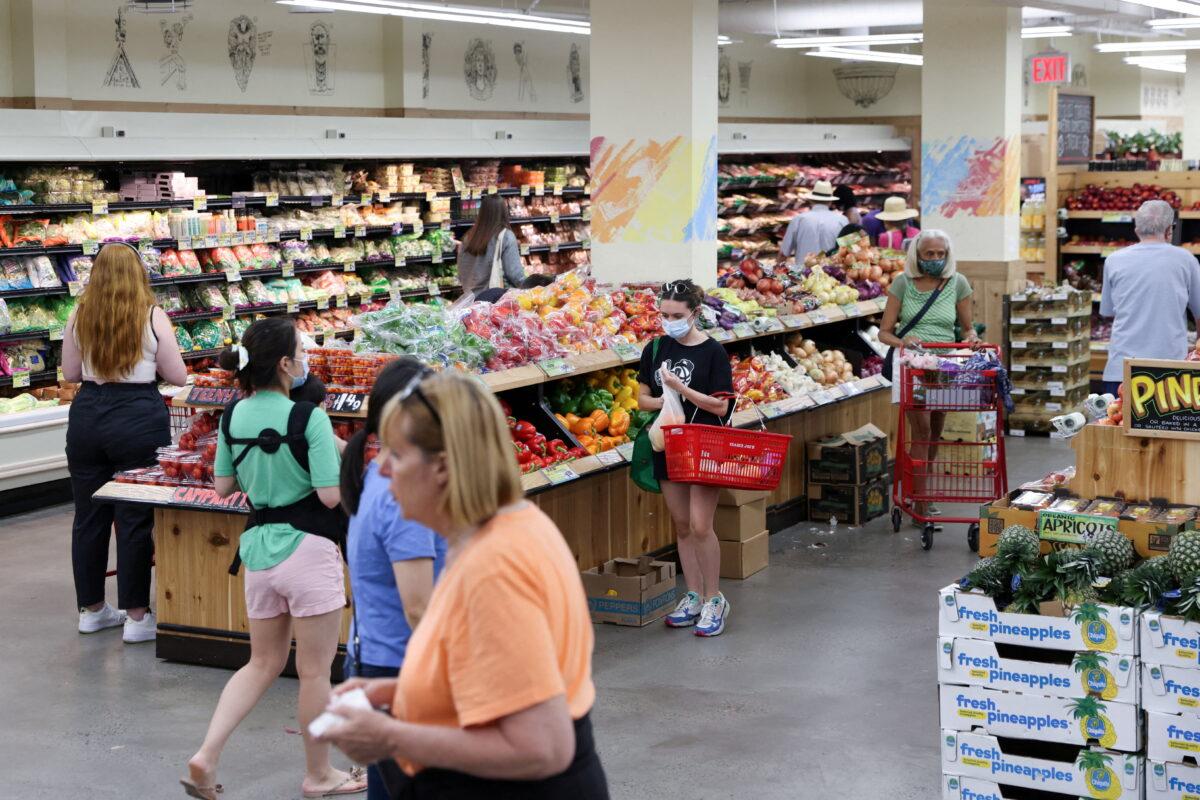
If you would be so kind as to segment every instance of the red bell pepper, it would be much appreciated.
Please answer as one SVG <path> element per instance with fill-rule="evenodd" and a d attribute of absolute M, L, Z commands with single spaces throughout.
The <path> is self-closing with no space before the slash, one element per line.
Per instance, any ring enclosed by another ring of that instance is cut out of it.
<path fill-rule="evenodd" d="M 535 436 L 539 435 L 537 429 L 529 422 L 522 420 L 518 420 L 513 427 L 513 436 L 519 441 L 529 443 Z"/>
<path fill-rule="evenodd" d="M 542 433 L 535 433 L 527 442 L 531 450 L 538 454 L 544 456 L 549 452 L 547 439 Z"/>

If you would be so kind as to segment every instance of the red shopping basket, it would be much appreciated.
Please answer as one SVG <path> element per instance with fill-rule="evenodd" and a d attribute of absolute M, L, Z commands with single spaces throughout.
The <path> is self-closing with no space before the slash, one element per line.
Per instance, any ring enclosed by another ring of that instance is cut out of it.
<path fill-rule="evenodd" d="M 726 488 L 769 491 L 777 488 L 782 476 L 782 470 L 792 436 L 756 430 L 697 424 L 680 424 L 663 427 L 668 475 L 672 482 L 706 485 Z"/>

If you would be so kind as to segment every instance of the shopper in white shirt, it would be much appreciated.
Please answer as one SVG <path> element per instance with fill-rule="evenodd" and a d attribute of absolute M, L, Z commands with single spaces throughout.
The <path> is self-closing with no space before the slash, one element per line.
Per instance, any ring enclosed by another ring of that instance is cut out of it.
<path fill-rule="evenodd" d="M 810 210 L 795 217 L 788 225 L 780 249 L 780 257 L 785 259 L 794 257 L 802 261 L 805 256 L 811 253 L 823 253 L 835 245 L 838 233 L 848 222 L 846 216 L 829 208 L 838 199 L 829 181 L 817 181 L 812 190 L 801 195 L 810 203 Z"/>
<path fill-rule="evenodd" d="M 1108 257 L 1104 262 L 1101 316 L 1114 318 L 1107 363 L 1103 376 L 1105 391 L 1115 392 L 1123 378 L 1125 358 L 1184 359 L 1188 351 L 1187 310 L 1200 321 L 1200 268 L 1194 255 L 1170 243 L 1176 212 L 1162 199 L 1144 202 L 1133 217 L 1139 243 L 1122 249 Z"/>

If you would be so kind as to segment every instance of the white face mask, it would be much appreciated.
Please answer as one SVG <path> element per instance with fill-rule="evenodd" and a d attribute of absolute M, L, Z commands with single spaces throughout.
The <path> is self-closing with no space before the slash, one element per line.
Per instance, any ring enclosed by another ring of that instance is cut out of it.
<path fill-rule="evenodd" d="M 666 320 L 663 324 L 664 332 L 668 335 L 677 340 L 684 338 L 688 335 L 692 327 L 692 320 L 688 318 L 676 320 Z"/>

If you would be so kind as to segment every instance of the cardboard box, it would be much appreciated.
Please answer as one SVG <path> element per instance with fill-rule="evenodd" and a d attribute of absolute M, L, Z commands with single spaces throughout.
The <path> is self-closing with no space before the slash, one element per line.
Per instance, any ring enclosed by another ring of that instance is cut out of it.
<path fill-rule="evenodd" d="M 1039 615 L 1000 612 L 993 599 L 981 593 L 963 591 L 955 583 L 940 590 L 939 636 L 967 638 L 1055 650 L 1080 651 L 1092 650 L 1114 654 L 1134 656 L 1138 654 L 1138 611 L 1134 608 L 1090 603 L 1075 613 L 1059 608 L 1057 613 L 1047 603 Z M 1098 616 L 1097 620 L 1082 618 L 1078 614 L 1084 612 Z"/>
<path fill-rule="evenodd" d="M 1141 797 L 1142 772 L 1140 756 L 1093 749 L 1107 758 L 1106 766 L 1085 770 L 1078 762 L 1079 757 L 1091 751 L 1081 750 L 1078 757 L 1067 760 L 1011 755 L 1005 753 L 996 737 L 977 733 L 942 730 L 942 773 L 1019 787 L 1066 794 L 1072 797 L 1104 797 L 1113 800 L 1136 800 Z"/>
<path fill-rule="evenodd" d="M 760 571 L 768 566 L 769 556 L 769 532 L 763 529 L 759 534 L 743 542 L 729 541 L 719 541 L 720 551 L 720 577 L 727 579 L 744 579 Z"/>
<path fill-rule="evenodd" d="M 970 412 L 946 412 L 942 435 L 942 441 L 975 442 L 994 441 L 996 433 L 996 415 L 995 411 L 987 412 L 968 411 Z"/>
<path fill-rule="evenodd" d="M 1185 758 L 1193 760 L 1200 760 L 1200 717 L 1153 711 L 1146 711 L 1146 757 L 1152 761 L 1182 763 Z"/>
<path fill-rule="evenodd" d="M 884 481 L 879 480 L 859 485 L 808 484 L 808 518 L 822 523 L 833 517 L 840 522 L 852 525 L 859 525 L 889 512 L 890 496 Z"/>
<path fill-rule="evenodd" d="M 980 538 L 979 553 L 980 557 L 994 555 L 999 534 L 1009 525 L 1020 524 L 1037 531 L 1037 512 L 1011 507 L 1007 499 L 1000 499 L 980 507 Z M 1167 554 L 1172 538 L 1181 531 L 1193 529 L 1195 522 L 1185 524 L 1118 519 L 1118 530 L 1131 540 L 1138 555 L 1144 559 Z M 1050 542 L 1043 542 L 1041 553 L 1050 553 Z"/>
<path fill-rule="evenodd" d="M 1024 793 L 1012 795 L 1012 791 L 1021 792 L 1020 788 L 1014 790 L 999 783 L 951 774 L 942 774 L 942 800 L 1006 800 L 1029 797 Z M 1037 797 L 1043 800 L 1079 800 L 1079 794 L 1038 793 Z M 1004 789 L 1008 789 L 1010 793 L 1006 794 Z"/>
<path fill-rule="evenodd" d="M 643 627 L 668 613 L 676 598 L 676 567 L 675 563 L 654 561 L 647 557 L 637 559 L 616 559 L 608 561 L 601 567 L 583 571 L 582 577 L 593 622 Z"/>
<path fill-rule="evenodd" d="M 1141 615 L 1140 626 L 1140 642 L 1144 660 L 1151 664 L 1181 667 L 1187 669 L 1200 669 L 1200 624 L 1189 622 L 1179 617 L 1164 615 L 1156 611 L 1146 611 Z"/>
<path fill-rule="evenodd" d="M 873 424 L 867 424 L 853 431 L 807 443 L 808 481 L 814 483 L 859 485 L 880 477 L 886 468 L 888 457 L 887 435 Z"/>
<path fill-rule="evenodd" d="M 718 499 L 718 506 L 740 506 L 767 499 L 768 492 L 763 491 L 759 491 L 723 488 L 719 490 Z"/>
<path fill-rule="evenodd" d="M 1000 691 L 980 687 L 943 684 L 940 688 L 940 716 L 942 729 L 965 730 L 980 730 L 996 736 L 1050 742 L 1085 745 L 1092 741 L 1117 751 L 1138 752 L 1141 747 L 1141 728 L 1137 704 L 1103 701 L 1093 698 L 1062 698 Z M 1076 707 L 1094 703 L 1095 713 L 1078 719 Z M 1196 719 L 1197 734 L 1200 738 L 1200 719 Z"/>
<path fill-rule="evenodd" d="M 758 535 L 767 528 L 766 517 L 766 502 L 764 498 L 741 506 L 718 506 L 714 519 L 714 527 L 719 540 L 732 542 L 745 542 Z"/>
<path fill-rule="evenodd" d="M 1094 653 L 1075 654 L 1069 662 L 1020 660 L 1002 657 L 994 643 L 980 640 L 954 637 L 940 637 L 938 645 L 938 683 L 967 685 L 1012 692 L 1029 692 L 1061 698 L 1079 698 L 1095 692 L 1102 700 L 1137 704 L 1140 698 L 1137 663 L 1134 657 Z M 1087 668 L 1090 661 L 1097 662 L 1093 668 Z M 1195 674 L 1200 681 L 1200 669 Z"/>
<path fill-rule="evenodd" d="M 1200 767 L 1182 764 L 1147 760 L 1145 780 L 1146 786 L 1145 800 L 1193 800 L 1200 795 Z"/>
<path fill-rule="evenodd" d="M 1141 667 L 1141 704 L 1145 710 L 1173 714 L 1183 714 L 1200 716 L 1200 669 L 1156 664 L 1142 662 Z"/>

